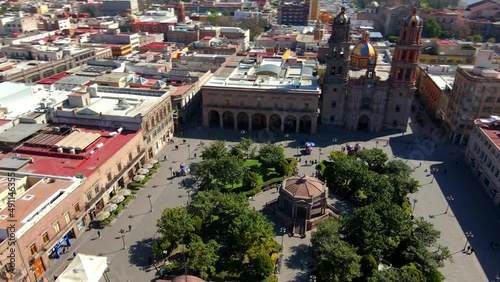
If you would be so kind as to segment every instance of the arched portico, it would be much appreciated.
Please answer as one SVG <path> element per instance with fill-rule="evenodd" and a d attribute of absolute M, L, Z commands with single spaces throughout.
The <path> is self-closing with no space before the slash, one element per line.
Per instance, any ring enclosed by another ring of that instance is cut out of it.
<path fill-rule="evenodd" d="M 311 133 L 312 124 L 312 120 L 310 116 L 309 115 L 305 115 L 301 117 L 299 123 L 299 132 L 302 133 Z"/>
<path fill-rule="evenodd" d="M 212 128 L 220 128 L 220 115 L 218 111 L 212 110 L 208 112 L 209 127 Z"/>
<path fill-rule="evenodd" d="M 297 129 L 297 119 L 295 116 L 291 115 L 287 115 L 284 120 L 284 132 L 293 133 L 295 133 Z"/>
<path fill-rule="evenodd" d="M 256 113 L 252 115 L 251 125 L 252 123 L 252 130 L 257 130 L 266 129 L 266 123 L 267 119 L 265 115 L 261 113 Z"/>
<path fill-rule="evenodd" d="M 241 112 L 237 114 L 237 129 L 239 130 L 243 130 L 248 131 L 252 129 L 249 126 L 249 116 L 248 114 L 244 112 Z"/>
<path fill-rule="evenodd" d="M 269 118 L 269 130 L 273 132 L 278 132 L 282 131 L 282 119 L 280 115 L 276 114 L 272 114 Z"/>
<path fill-rule="evenodd" d="M 234 114 L 231 112 L 227 111 L 225 112 L 224 112 L 222 116 L 223 120 L 223 128 L 228 129 L 234 129 Z"/>

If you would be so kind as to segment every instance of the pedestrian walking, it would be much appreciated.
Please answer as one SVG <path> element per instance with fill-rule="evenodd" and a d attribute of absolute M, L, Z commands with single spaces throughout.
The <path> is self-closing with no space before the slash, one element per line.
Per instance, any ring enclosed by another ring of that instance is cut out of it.
<path fill-rule="evenodd" d="M 386 146 L 390 145 L 389 144 L 389 141 L 386 141 Z"/>
<path fill-rule="evenodd" d="M 76 258 L 77 254 L 76 252 L 73 252 L 73 257 Z"/>
<path fill-rule="evenodd" d="M 100 239 L 101 238 L 101 234 L 99 230 L 97 231 L 98 239 Z"/>
<path fill-rule="evenodd" d="M 131 232 L 132 226 L 130 225 L 128 225 L 129 232 Z"/>
<path fill-rule="evenodd" d="M 473 254 L 474 253 L 474 249 L 472 248 L 470 248 L 470 254 Z"/>
<path fill-rule="evenodd" d="M 196 152 L 195 154 L 194 152 L 194 158 L 198 157 L 197 156 Z"/>
<path fill-rule="evenodd" d="M 164 161 L 168 161 L 168 156 L 166 154 L 164 157 Z"/>
<path fill-rule="evenodd" d="M 468 246 L 467 249 L 467 251 L 465 252 L 469 253 L 471 251 L 472 247 L 470 246 Z"/>
<path fill-rule="evenodd" d="M 422 166 L 422 162 L 420 162 L 418 167 L 420 168 Z"/>

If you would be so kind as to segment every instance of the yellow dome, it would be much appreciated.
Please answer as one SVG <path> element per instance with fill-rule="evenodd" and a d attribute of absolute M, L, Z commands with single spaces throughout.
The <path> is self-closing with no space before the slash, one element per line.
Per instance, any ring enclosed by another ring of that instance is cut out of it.
<path fill-rule="evenodd" d="M 363 35 L 362 41 L 356 45 L 352 51 L 352 55 L 362 57 L 375 57 L 377 56 L 377 52 L 369 40 L 369 33 L 365 32 Z"/>

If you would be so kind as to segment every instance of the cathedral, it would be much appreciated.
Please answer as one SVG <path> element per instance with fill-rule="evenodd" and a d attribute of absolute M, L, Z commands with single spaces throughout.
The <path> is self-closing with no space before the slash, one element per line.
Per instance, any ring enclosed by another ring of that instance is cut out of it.
<path fill-rule="evenodd" d="M 378 52 L 370 42 L 368 32 L 364 33 L 360 42 L 351 50 L 350 27 L 350 20 L 343 7 L 341 11 L 332 21 L 332 33 L 328 43 L 328 50 L 326 56 L 326 70 L 323 80 L 321 123 L 343 126 L 353 131 L 362 130 L 377 132 L 383 129 L 394 129 L 405 131 L 411 110 L 411 106 L 416 88 L 416 69 L 419 59 L 420 38 L 423 23 L 415 8 L 411 15 L 402 20 L 401 32 L 393 54 Z"/>

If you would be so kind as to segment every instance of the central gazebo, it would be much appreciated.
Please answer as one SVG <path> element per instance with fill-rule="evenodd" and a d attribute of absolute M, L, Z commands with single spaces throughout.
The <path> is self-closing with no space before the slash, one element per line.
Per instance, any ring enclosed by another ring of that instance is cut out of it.
<path fill-rule="evenodd" d="M 304 235 L 306 231 L 311 230 L 315 225 L 316 221 L 329 216 L 327 200 L 328 196 L 328 189 L 325 183 L 314 177 L 303 175 L 297 175 L 284 180 L 280 190 L 277 205 L 276 214 L 282 218 L 288 225 L 293 225 L 293 233 L 297 233 Z"/>

